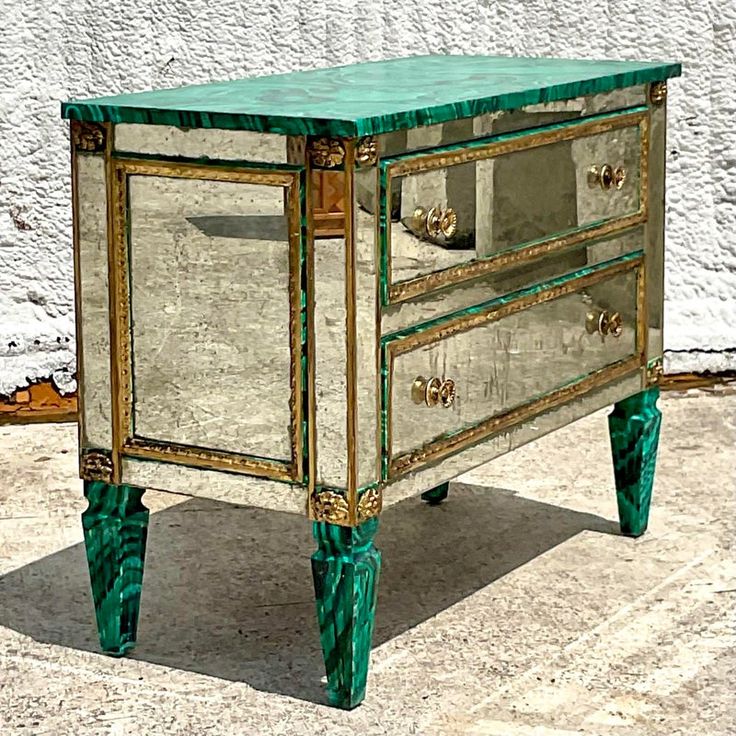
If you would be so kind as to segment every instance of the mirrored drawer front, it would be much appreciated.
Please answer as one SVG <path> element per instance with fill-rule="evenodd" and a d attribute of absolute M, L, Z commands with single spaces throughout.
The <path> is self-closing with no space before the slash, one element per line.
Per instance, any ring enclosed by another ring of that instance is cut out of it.
<path fill-rule="evenodd" d="M 436 322 L 383 339 L 384 476 L 390 479 L 458 451 L 474 442 L 636 369 L 642 364 L 644 293 L 642 256 L 640 251 L 600 266 L 579 271 L 572 277 L 556 279 Z"/>
<path fill-rule="evenodd" d="M 538 258 L 567 248 L 589 237 L 598 237 L 646 220 L 646 190 L 648 114 L 645 109 L 601 117 L 437 149 L 431 153 L 409 154 L 382 162 L 382 296 L 384 304 L 399 302 L 503 267 L 510 255 Z"/>

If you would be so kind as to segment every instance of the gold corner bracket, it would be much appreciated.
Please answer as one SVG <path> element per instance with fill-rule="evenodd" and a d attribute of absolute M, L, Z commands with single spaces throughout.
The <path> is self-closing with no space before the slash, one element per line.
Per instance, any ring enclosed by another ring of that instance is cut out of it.
<path fill-rule="evenodd" d="M 345 496 L 334 491 L 325 489 L 313 492 L 310 498 L 310 516 L 313 521 L 349 526 L 349 505 Z"/>
<path fill-rule="evenodd" d="M 382 490 L 377 487 L 373 487 L 366 490 L 360 495 L 357 506 L 357 520 L 359 525 L 368 519 L 380 514 L 382 507 Z"/>
<path fill-rule="evenodd" d="M 660 384 L 664 375 L 663 362 L 661 358 L 657 358 L 647 363 L 646 374 L 646 382 L 648 386 L 652 386 Z"/>
<path fill-rule="evenodd" d="M 362 167 L 368 167 L 376 165 L 378 158 L 378 147 L 376 138 L 373 136 L 366 136 L 358 140 L 355 151 L 355 160 L 357 164 Z"/>
<path fill-rule="evenodd" d="M 106 129 L 104 125 L 100 123 L 87 122 L 72 120 L 70 126 L 72 144 L 75 150 L 79 152 L 92 153 L 104 153 L 106 146 Z"/>
<path fill-rule="evenodd" d="M 313 521 L 322 522 L 344 526 L 352 526 L 350 518 L 350 507 L 346 496 L 334 490 L 322 489 L 312 493 L 309 506 L 310 517 Z M 379 514 L 382 508 L 382 490 L 377 487 L 367 488 L 360 496 L 357 505 L 356 521 L 358 525 Z"/>
<path fill-rule="evenodd" d="M 104 450 L 89 450 L 83 449 L 80 453 L 79 472 L 81 479 L 88 481 L 102 481 L 106 483 L 113 483 L 113 469 L 112 452 Z"/>
<path fill-rule="evenodd" d="M 307 153 L 312 166 L 316 168 L 335 169 L 343 166 L 345 159 L 345 145 L 343 139 L 322 137 L 309 139 L 307 145 Z"/>
<path fill-rule="evenodd" d="M 666 81 L 659 81 L 651 84 L 649 90 L 649 99 L 652 105 L 657 106 L 662 106 L 666 101 L 668 89 Z"/>

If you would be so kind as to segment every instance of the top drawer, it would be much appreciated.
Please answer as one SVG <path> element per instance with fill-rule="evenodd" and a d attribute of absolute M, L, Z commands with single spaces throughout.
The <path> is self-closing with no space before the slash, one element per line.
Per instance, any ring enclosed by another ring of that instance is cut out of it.
<path fill-rule="evenodd" d="M 590 237 L 597 237 L 645 221 L 647 197 L 648 112 L 645 108 L 578 121 L 385 159 L 381 164 L 382 303 L 396 303 L 506 267 L 519 259 L 531 259 L 559 251 Z"/>

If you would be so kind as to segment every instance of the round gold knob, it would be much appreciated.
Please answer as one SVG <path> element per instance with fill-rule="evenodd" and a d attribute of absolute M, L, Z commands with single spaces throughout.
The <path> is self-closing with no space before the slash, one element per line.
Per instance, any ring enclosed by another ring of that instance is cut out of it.
<path fill-rule="evenodd" d="M 617 338 L 621 336 L 623 329 L 623 321 L 620 312 L 600 311 L 602 312 L 591 312 L 586 315 L 586 329 L 590 334 L 597 333 L 602 336 L 611 335 Z"/>
<path fill-rule="evenodd" d="M 600 166 L 595 165 L 590 167 L 588 174 L 588 183 L 590 187 L 600 186 L 604 190 L 609 190 L 612 188 L 619 190 L 623 187 L 627 176 L 627 172 L 625 168 L 621 166 L 615 168 L 609 164 L 604 164 Z"/>
<path fill-rule="evenodd" d="M 423 404 L 431 408 L 441 404 L 444 408 L 448 408 L 453 405 L 456 394 L 456 389 L 454 381 L 450 379 L 441 379 L 437 377 L 427 378 L 420 376 L 413 381 L 411 392 L 412 400 L 419 405 Z"/>
<path fill-rule="evenodd" d="M 428 210 L 422 207 L 417 207 L 414 211 L 411 220 L 411 228 L 415 233 L 428 236 L 430 238 L 436 238 L 443 236 L 446 240 L 450 240 L 457 232 L 457 213 L 451 208 L 443 210 L 439 207 L 432 207 Z"/>

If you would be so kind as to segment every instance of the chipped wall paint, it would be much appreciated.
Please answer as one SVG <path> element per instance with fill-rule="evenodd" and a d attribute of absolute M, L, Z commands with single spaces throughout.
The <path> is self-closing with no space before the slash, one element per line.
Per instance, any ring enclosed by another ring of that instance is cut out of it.
<path fill-rule="evenodd" d="M 64 392 L 74 388 L 72 255 L 67 127 L 59 117 L 59 100 L 84 97 L 422 53 L 474 53 L 675 60 L 684 63 L 684 77 L 671 81 L 668 160 L 666 349 L 668 371 L 736 369 L 736 125 L 736 0 L 708 3 L 691 0 L 600 0 L 594 4 L 577 0 L 496 0 L 400 3 L 377 0 L 308 1 L 259 4 L 257 12 L 240 0 L 165 2 L 94 3 L 89 0 L 48 2 L 0 0 L 0 77 L 4 82 L 0 91 L 0 394 L 8 394 L 36 379 L 51 377 Z"/>

